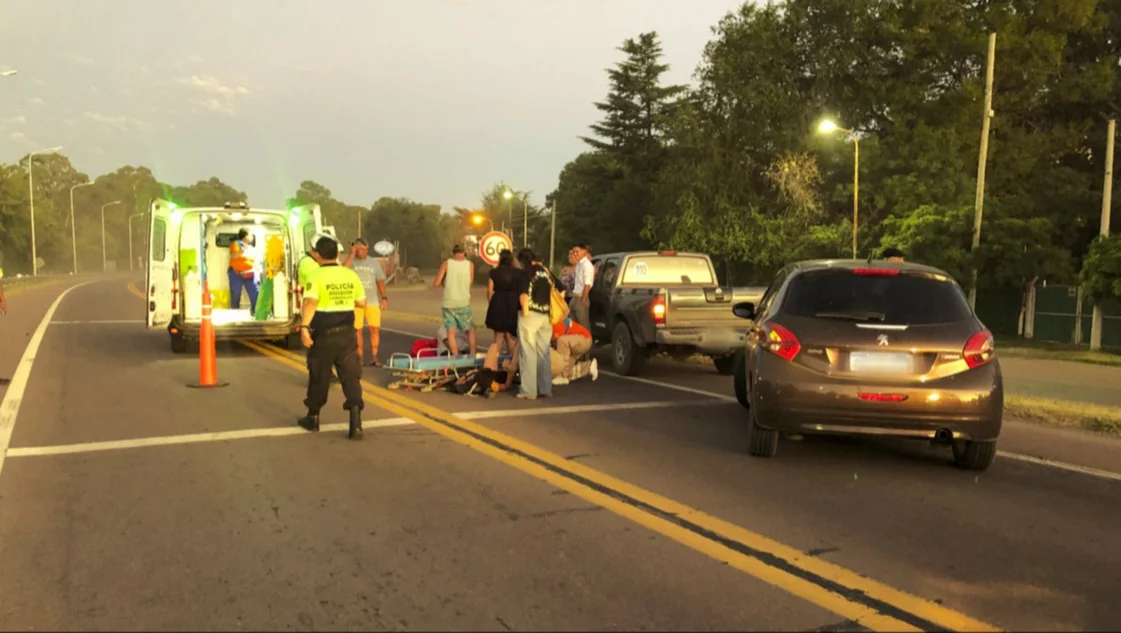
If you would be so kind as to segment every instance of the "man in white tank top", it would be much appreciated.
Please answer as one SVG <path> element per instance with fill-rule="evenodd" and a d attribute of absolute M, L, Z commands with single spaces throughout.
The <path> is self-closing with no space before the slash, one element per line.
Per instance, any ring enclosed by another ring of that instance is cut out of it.
<path fill-rule="evenodd" d="M 457 356 L 461 353 L 456 336 L 458 330 L 467 331 L 470 355 L 475 356 L 477 352 L 476 328 L 471 307 L 471 290 L 474 278 L 474 264 L 466 258 L 465 250 L 460 244 L 453 248 L 453 255 L 442 264 L 434 281 L 434 287 L 444 286 L 442 309 L 442 322 L 447 331 L 448 346 L 452 356 Z"/>

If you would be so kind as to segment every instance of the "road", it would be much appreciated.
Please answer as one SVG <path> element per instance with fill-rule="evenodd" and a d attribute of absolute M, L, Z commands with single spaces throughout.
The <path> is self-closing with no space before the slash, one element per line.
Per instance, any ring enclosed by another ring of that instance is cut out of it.
<path fill-rule="evenodd" d="M 555 398 L 532 402 L 385 391 L 385 372 L 367 369 L 367 437 L 361 443 L 346 441 L 340 391 L 333 389 L 321 434 L 296 429 L 304 385 L 301 356 L 269 346 L 220 345 L 219 374 L 230 386 L 205 392 L 184 387 L 197 377 L 198 359 L 171 355 L 165 333 L 146 333 L 136 321 L 144 311 L 123 276 L 71 288 L 71 283 L 27 290 L 0 323 L 0 376 L 11 377 L 0 416 L 0 617 L 2 630 L 463 629 L 486 630 L 895 630 L 908 629 L 1117 630 L 1121 625 L 1121 543 L 1115 536 L 1121 517 L 1121 442 L 1097 436 L 1008 422 L 997 464 L 981 475 L 954 470 L 945 451 L 919 444 L 815 438 L 783 443 L 775 460 L 749 459 L 728 379 L 702 367 L 654 363 L 642 381 L 610 376 L 557 389 Z M 402 351 L 433 326 L 391 317 L 384 325 L 383 352 Z M 1066 462 L 1066 469 L 1030 461 L 1031 455 Z"/>

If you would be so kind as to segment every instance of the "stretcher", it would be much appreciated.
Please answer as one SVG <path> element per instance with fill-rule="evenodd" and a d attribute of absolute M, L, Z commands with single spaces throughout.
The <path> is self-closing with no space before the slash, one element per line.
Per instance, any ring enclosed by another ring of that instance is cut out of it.
<path fill-rule="evenodd" d="M 474 357 L 466 356 L 452 357 L 439 355 L 436 349 L 424 349 L 415 357 L 402 353 L 392 353 L 386 366 L 395 379 L 386 386 L 390 389 L 418 390 L 422 392 L 430 392 L 447 386 L 468 372 L 483 367 L 486 355 L 478 352 Z M 499 364 L 512 358 L 507 355 L 499 357 Z"/>

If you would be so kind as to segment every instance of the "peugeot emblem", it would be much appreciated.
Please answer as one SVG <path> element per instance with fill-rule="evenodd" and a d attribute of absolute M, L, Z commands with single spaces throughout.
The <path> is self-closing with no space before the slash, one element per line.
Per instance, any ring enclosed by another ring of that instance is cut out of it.
<path fill-rule="evenodd" d="M 888 338 L 886 334 L 880 334 L 877 338 L 877 344 L 880 346 L 888 346 L 889 342 Z"/>

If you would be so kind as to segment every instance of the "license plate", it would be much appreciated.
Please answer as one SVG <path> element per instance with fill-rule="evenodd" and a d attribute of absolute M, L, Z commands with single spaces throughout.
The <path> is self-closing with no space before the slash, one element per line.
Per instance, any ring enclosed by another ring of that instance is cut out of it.
<path fill-rule="evenodd" d="M 913 359 L 911 354 L 896 352 L 852 352 L 849 356 L 849 368 L 851 372 L 868 373 L 894 374 L 901 373 L 910 373 L 913 369 Z"/>

